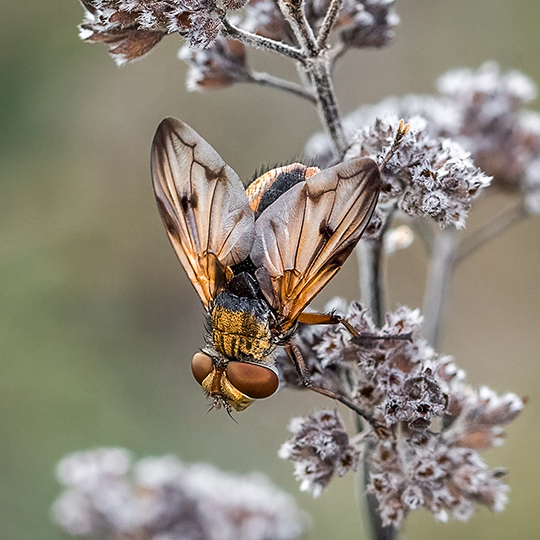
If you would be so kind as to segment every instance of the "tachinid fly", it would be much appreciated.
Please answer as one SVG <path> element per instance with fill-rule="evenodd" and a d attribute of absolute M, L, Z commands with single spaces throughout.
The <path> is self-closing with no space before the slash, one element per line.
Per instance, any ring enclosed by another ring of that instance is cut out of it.
<path fill-rule="evenodd" d="M 177 119 L 167 118 L 158 127 L 152 146 L 152 174 L 158 207 L 172 245 L 206 310 L 209 330 L 204 348 L 193 357 L 192 370 L 196 379 L 213 399 L 213 406 L 242 411 L 256 399 L 269 397 L 278 389 L 279 381 L 272 353 L 277 346 L 284 346 L 302 375 L 301 359 L 296 356 L 293 340 L 297 323 L 322 324 L 344 322 L 336 315 L 304 313 L 305 308 L 342 266 L 358 242 L 374 211 L 381 185 L 379 168 L 373 160 L 365 158 L 354 159 L 323 170 L 296 163 L 268 171 L 244 188 L 238 176 L 222 159 L 215 150 L 190 127 Z"/>

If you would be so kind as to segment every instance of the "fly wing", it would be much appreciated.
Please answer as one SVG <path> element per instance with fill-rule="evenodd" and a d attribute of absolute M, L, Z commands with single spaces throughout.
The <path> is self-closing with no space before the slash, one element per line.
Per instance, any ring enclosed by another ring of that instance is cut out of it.
<path fill-rule="evenodd" d="M 283 330 L 289 329 L 308 304 L 337 272 L 358 242 L 374 211 L 381 185 L 379 169 L 372 159 L 354 159 L 320 172 L 293 186 L 262 212 L 255 224 L 255 240 L 250 256 L 257 269 L 256 274 L 267 300 L 282 317 Z"/>
<path fill-rule="evenodd" d="M 207 308 L 232 277 L 231 267 L 247 258 L 252 246 L 254 235 L 254 217 L 242 184 L 236 173 L 224 162 L 217 152 L 188 125 L 174 118 L 165 118 L 157 129 L 152 146 L 151 167 L 155 194 L 159 210 L 174 250 L 203 303 Z"/>

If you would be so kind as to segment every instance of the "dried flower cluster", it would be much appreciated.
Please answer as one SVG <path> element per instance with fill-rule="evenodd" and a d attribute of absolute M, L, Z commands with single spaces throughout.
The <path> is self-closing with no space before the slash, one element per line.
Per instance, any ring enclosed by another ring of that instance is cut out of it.
<path fill-rule="evenodd" d="M 493 184 L 498 188 L 511 191 L 521 191 L 526 209 L 532 213 L 540 213 L 540 114 L 522 109 L 523 104 L 536 97 L 536 88 L 528 78 L 516 71 L 502 72 L 497 64 L 489 61 L 476 71 L 465 69 L 445 73 L 439 80 L 440 96 L 407 96 L 401 99 L 389 98 L 374 106 L 360 108 L 343 121 L 349 140 L 354 141 L 347 157 L 362 154 L 380 158 L 391 137 L 389 126 L 396 126 L 396 118 L 406 118 L 411 125 L 411 132 L 385 170 L 385 178 L 389 184 L 387 198 L 398 197 L 399 208 L 409 215 L 430 215 L 441 224 L 453 223 L 461 228 L 471 201 L 488 183 L 488 179 L 477 167 L 493 177 Z M 332 159 L 332 149 L 326 136 L 318 133 L 306 145 L 306 155 L 321 164 Z"/>
<path fill-rule="evenodd" d="M 337 36 L 345 45 L 353 47 L 381 47 L 389 44 L 394 36 L 394 27 L 399 23 L 399 19 L 393 7 L 394 0 L 344 0 L 338 15 L 333 29 Z M 245 19 L 240 25 L 245 30 L 270 39 L 295 45 L 296 41 L 295 36 L 276 3 L 272 0 L 251 0 L 245 7 Z M 307 0 L 304 5 L 307 22 L 314 32 L 318 32 L 323 25 L 327 13 L 331 4 L 330 0 Z"/>
<path fill-rule="evenodd" d="M 288 429 L 295 434 L 293 439 L 283 444 L 279 453 L 280 457 L 295 462 L 295 475 L 301 482 L 300 490 L 305 491 L 311 491 L 316 498 L 328 484 L 336 472 L 341 477 L 348 471 L 356 469 L 358 462 L 360 450 L 350 442 L 348 435 L 337 412 L 329 410 L 322 410 L 309 417 L 292 418 Z"/>
<path fill-rule="evenodd" d="M 388 212 L 398 208 L 407 215 L 415 217 L 432 217 L 442 228 L 450 224 L 462 229 L 473 199 L 478 196 L 482 189 L 488 186 L 491 179 L 475 166 L 469 154 L 457 143 L 447 138 L 431 136 L 428 132 L 425 120 L 415 115 L 409 122 L 411 128 L 382 172 L 386 185 L 380 200 L 381 205 L 379 211 Z M 381 162 L 395 136 L 395 130 L 398 123 L 396 117 L 388 117 L 384 120 L 376 119 L 372 126 L 359 130 L 354 137 L 346 157 L 369 156 Z"/>
<path fill-rule="evenodd" d="M 135 538 L 143 540 L 295 540 L 304 533 L 304 519 L 289 496 L 279 491 L 263 475 L 236 476 L 228 475 L 208 465 L 185 465 L 173 456 L 142 459 L 133 466 L 128 452 L 120 448 L 101 448 L 67 455 L 58 465 L 57 476 L 66 489 L 56 501 L 53 510 L 55 520 L 69 534 L 78 536 L 108 538 Z"/>
<path fill-rule="evenodd" d="M 347 308 L 346 319 L 361 335 L 355 338 L 347 330 L 336 327 L 301 328 L 298 341 L 315 385 L 320 385 L 345 397 L 362 410 L 371 421 L 359 438 L 352 445 L 335 414 L 325 411 L 304 419 L 296 419 L 291 427 L 294 435 L 283 447 L 281 456 L 295 461 L 295 472 L 303 488 L 318 494 L 326 486 L 335 468 L 341 474 L 355 465 L 359 453 L 367 444 L 371 449 L 367 460 L 372 466 L 368 489 L 377 497 L 384 524 L 400 525 L 410 511 L 419 507 L 428 508 L 439 520 L 446 520 L 450 515 L 462 520 L 469 518 L 478 503 L 500 511 L 505 504 L 507 487 L 500 479 L 501 470 L 489 471 L 477 451 L 495 446 L 502 442 L 502 426 L 514 419 L 524 404 L 515 394 L 496 395 L 487 388 L 474 389 L 466 384 L 464 373 L 456 367 L 451 357 L 438 355 L 420 335 L 422 319 L 418 311 L 402 307 L 386 316 L 386 323 L 380 330 L 374 326 L 367 313 L 355 302 Z M 284 357 L 280 357 L 284 385 L 299 387 Z M 380 436 L 381 430 L 372 426 L 385 426 L 387 436 Z"/>
<path fill-rule="evenodd" d="M 246 63 L 245 43 L 255 46 L 269 45 L 269 49 L 276 49 L 271 43 L 298 47 L 298 41 L 287 19 L 286 2 L 281 4 L 272 0 L 150 0 L 81 0 L 85 8 L 85 15 L 80 27 L 82 39 L 88 42 L 103 42 L 109 45 L 109 52 L 119 65 L 146 55 L 165 35 L 177 33 L 187 40 L 179 55 L 190 67 L 187 86 L 191 90 L 215 89 L 239 82 L 254 82 Z M 394 0 L 345 0 L 329 30 L 342 52 L 348 48 L 379 47 L 389 44 L 399 19 L 393 8 Z M 330 0 L 307 0 L 304 5 L 306 20 L 312 32 L 320 32 L 331 6 Z M 226 15 L 243 8 L 242 12 L 236 15 L 229 21 Z M 233 30 L 232 21 L 237 25 Z"/>
<path fill-rule="evenodd" d="M 247 66 L 245 45 L 237 41 L 219 37 L 213 45 L 205 49 L 195 50 L 188 46 L 182 47 L 179 52 L 179 57 L 191 66 L 187 77 L 187 88 L 192 91 L 199 90 L 206 90 L 225 87 L 238 82 L 249 82 L 251 74 Z"/>
<path fill-rule="evenodd" d="M 185 37 L 192 48 L 203 48 L 213 44 L 219 34 L 221 25 L 220 17 L 229 11 L 240 9 L 246 4 L 248 0 L 224 0 L 219 4 L 214 0 L 81 0 L 85 8 L 84 19 L 80 26 L 82 39 L 89 42 L 100 41 L 109 45 L 111 54 L 119 65 L 145 55 L 167 34 L 177 33 Z"/>

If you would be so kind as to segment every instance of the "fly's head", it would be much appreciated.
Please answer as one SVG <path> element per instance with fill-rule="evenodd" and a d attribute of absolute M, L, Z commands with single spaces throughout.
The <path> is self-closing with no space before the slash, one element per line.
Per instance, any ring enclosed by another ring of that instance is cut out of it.
<path fill-rule="evenodd" d="M 222 407 L 229 412 L 233 409 L 238 412 L 244 410 L 257 399 L 262 399 L 270 396 L 275 393 L 279 385 L 279 379 L 277 373 L 270 367 L 261 364 L 224 358 L 214 351 L 205 350 L 195 354 L 191 362 L 192 373 L 204 390 L 213 400 L 212 408 L 218 409 Z"/>

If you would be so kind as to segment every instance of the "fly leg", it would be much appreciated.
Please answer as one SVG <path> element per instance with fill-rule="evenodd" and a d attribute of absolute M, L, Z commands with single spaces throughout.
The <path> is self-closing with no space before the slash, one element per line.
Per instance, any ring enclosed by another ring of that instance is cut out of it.
<path fill-rule="evenodd" d="M 364 333 L 360 333 L 344 318 L 336 314 L 307 313 L 303 312 L 298 318 L 298 322 L 309 325 L 328 324 L 342 324 L 349 332 L 354 337 L 353 342 L 360 344 L 364 340 L 400 340 L 411 341 L 411 333 L 387 335 L 382 335 Z"/>
<path fill-rule="evenodd" d="M 381 424 L 371 415 L 343 396 L 330 390 L 313 385 L 304 359 L 300 350 L 293 340 L 283 347 L 295 366 L 300 379 L 305 387 L 317 393 L 338 401 L 366 420 L 380 437 L 386 437 L 388 433 L 387 428 Z"/>
<path fill-rule="evenodd" d="M 342 317 L 336 314 L 332 313 L 328 314 L 320 313 L 314 313 L 304 312 L 299 316 L 298 321 L 300 323 L 309 325 L 330 324 L 341 324 L 356 338 L 360 337 L 360 335 L 352 325 Z"/>

